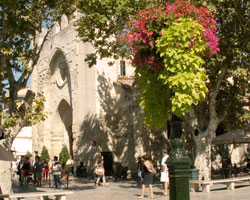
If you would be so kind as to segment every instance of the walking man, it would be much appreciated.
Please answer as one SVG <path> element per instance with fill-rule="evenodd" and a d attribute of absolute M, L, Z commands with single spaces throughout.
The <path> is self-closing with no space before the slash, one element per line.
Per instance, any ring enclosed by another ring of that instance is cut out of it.
<path fill-rule="evenodd" d="M 168 168 L 166 162 L 169 156 L 167 153 L 168 153 L 166 149 L 163 149 L 162 152 L 162 157 L 163 155 L 161 162 L 161 176 L 160 181 L 163 182 L 163 186 L 164 192 L 163 190 L 163 195 L 166 196 L 168 195 L 169 179 L 169 175 Z"/>

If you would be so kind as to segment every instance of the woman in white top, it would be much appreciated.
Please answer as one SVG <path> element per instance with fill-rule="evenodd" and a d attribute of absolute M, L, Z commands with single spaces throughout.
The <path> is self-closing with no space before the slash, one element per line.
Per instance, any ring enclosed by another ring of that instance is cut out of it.
<path fill-rule="evenodd" d="M 169 175 L 167 166 L 166 162 L 169 156 L 167 153 L 167 151 L 165 148 L 163 151 L 162 149 L 162 154 L 163 156 L 161 162 L 161 174 L 160 181 L 164 183 L 164 190 L 163 195 L 166 196 L 168 195 L 169 178 Z"/>

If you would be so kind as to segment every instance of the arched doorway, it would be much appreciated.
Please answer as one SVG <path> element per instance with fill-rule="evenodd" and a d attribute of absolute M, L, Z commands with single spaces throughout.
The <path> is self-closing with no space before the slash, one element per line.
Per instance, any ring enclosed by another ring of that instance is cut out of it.
<path fill-rule="evenodd" d="M 62 122 L 64 125 L 65 130 L 63 134 L 64 134 L 64 144 L 66 144 L 69 150 L 71 156 L 73 156 L 73 142 L 72 125 L 72 109 L 68 102 L 64 99 L 62 99 L 59 104 L 57 110 L 58 113 Z"/>
<path fill-rule="evenodd" d="M 72 96 L 71 79 L 69 67 L 67 59 L 62 49 L 58 48 L 54 50 L 54 52 L 50 60 L 49 67 L 45 80 L 46 86 L 45 85 L 46 90 L 44 92 L 48 95 L 47 102 L 48 100 L 47 107 L 51 114 L 49 117 L 49 126 L 48 124 L 50 135 L 50 151 L 51 155 L 59 155 L 63 145 L 66 145 L 71 155 L 73 155 L 73 147 L 72 124 Z"/>

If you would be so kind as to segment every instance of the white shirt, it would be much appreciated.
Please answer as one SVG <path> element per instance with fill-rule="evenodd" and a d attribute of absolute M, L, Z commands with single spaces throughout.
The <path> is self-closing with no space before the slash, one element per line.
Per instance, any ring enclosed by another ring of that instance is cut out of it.
<path fill-rule="evenodd" d="M 165 154 L 162 159 L 161 161 L 161 165 L 164 166 L 165 166 L 164 172 L 167 172 L 168 170 L 166 162 L 169 156 L 168 154 Z"/>

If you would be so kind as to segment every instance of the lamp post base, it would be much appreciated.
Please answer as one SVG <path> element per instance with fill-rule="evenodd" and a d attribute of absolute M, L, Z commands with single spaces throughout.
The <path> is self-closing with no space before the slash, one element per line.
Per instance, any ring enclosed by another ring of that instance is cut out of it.
<path fill-rule="evenodd" d="M 189 188 L 189 168 L 190 160 L 188 156 L 186 154 L 183 145 L 184 147 L 184 142 L 182 138 L 173 138 L 175 139 L 171 139 L 171 149 L 170 156 L 167 161 L 167 165 L 169 170 L 169 190 L 170 200 L 188 200 L 190 199 Z"/>

